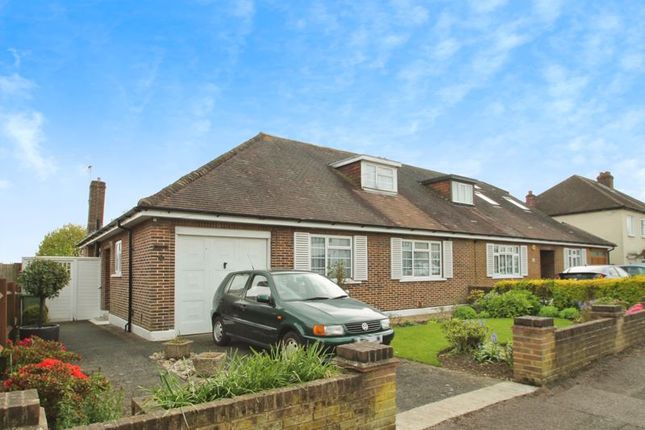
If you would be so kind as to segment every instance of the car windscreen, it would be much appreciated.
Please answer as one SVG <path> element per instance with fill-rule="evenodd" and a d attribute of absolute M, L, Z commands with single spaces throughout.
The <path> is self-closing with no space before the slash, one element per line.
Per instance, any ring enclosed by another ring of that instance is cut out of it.
<path fill-rule="evenodd" d="M 281 299 L 287 301 L 314 300 L 332 299 L 346 296 L 346 292 L 337 285 L 328 279 L 320 275 L 312 273 L 279 273 L 273 275 L 274 286 Z"/>

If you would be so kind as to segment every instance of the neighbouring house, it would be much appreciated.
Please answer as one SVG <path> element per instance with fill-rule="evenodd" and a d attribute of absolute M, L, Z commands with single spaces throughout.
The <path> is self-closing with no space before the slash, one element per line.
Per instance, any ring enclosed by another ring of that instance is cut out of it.
<path fill-rule="evenodd" d="M 610 263 L 615 264 L 627 264 L 637 262 L 645 262 L 645 203 L 614 188 L 614 178 L 609 171 L 600 173 L 595 181 L 578 175 L 574 175 L 536 196 L 529 192 L 526 198 L 527 205 L 535 207 L 558 220 L 577 227 L 616 244 L 616 248 L 610 252 Z M 593 251 L 588 262 L 601 265 L 604 261 L 604 252 Z"/>
<path fill-rule="evenodd" d="M 587 253 L 606 253 L 614 244 L 576 228 L 558 222 L 540 211 L 529 208 L 503 190 L 472 178 L 448 175 L 368 155 L 361 155 L 276 137 L 262 133 L 176 181 L 152 196 L 141 199 L 135 207 L 103 227 L 101 218 L 106 184 L 94 180 L 90 186 L 89 234 L 80 244 L 88 254 L 101 256 L 103 304 L 111 323 L 123 326 L 148 339 L 159 340 L 182 334 L 208 332 L 212 328 L 209 313 L 213 292 L 227 272 L 251 268 L 293 268 L 323 273 L 340 261 L 345 264 L 347 288 L 352 296 L 387 311 L 396 311 L 402 314 L 429 313 L 433 308 L 464 302 L 470 286 L 491 286 L 497 279 L 552 277 L 562 269 L 566 249 L 579 249 L 579 263 L 585 263 Z"/>

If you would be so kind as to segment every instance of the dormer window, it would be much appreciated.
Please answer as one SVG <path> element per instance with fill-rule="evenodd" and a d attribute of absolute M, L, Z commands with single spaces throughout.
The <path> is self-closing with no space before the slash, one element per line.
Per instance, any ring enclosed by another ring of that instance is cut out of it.
<path fill-rule="evenodd" d="M 397 173 L 395 168 L 387 166 L 381 166 L 363 161 L 362 164 L 362 188 L 390 192 L 397 192 L 396 185 L 396 179 Z"/>
<path fill-rule="evenodd" d="M 390 160 L 364 155 L 360 155 L 329 164 L 330 166 L 337 169 L 347 177 L 351 181 L 365 190 L 375 192 L 380 192 L 386 194 L 395 194 L 398 190 L 398 179 L 397 177 L 398 169 L 402 164 Z"/>
<path fill-rule="evenodd" d="M 455 203 L 459 203 L 464 204 L 473 205 L 473 184 L 464 183 L 455 181 L 452 181 L 452 201 Z"/>

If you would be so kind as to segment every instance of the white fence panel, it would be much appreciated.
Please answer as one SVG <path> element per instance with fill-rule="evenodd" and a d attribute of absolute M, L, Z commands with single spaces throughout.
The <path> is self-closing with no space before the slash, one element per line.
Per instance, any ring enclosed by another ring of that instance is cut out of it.
<path fill-rule="evenodd" d="M 56 261 L 66 266 L 70 273 L 70 283 L 60 291 L 59 297 L 45 301 L 49 311 L 49 321 L 56 322 L 93 319 L 101 315 L 100 306 L 100 259 L 92 257 L 24 257 L 23 262 L 23 268 L 36 258 L 41 258 Z"/>

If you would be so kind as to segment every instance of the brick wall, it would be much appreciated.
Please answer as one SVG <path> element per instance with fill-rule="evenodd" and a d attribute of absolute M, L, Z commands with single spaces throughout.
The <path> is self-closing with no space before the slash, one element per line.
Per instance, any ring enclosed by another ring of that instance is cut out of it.
<path fill-rule="evenodd" d="M 592 307 L 592 321 L 560 329 L 555 329 L 552 318 L 529 317 L 516 318 L 513 328 L 513 362 L 514 380 L 541 385 L 566 375 L 604 356 L 619 352 L 630 346 L 645 342 L 645 310 L 626 317 L 621 306 L 598 305 Z"/>
<path fill-rule="evenodd" d="M 361 163 L 362 162 L 358 161 L 353 163 L 342 166 L 336 169 L 349 179 L 350 182 L 359 188 L 361 187 Z"/>
<path fill-rule="evenodd" d="M 396 411 L 396 360 L 392 358 L 393 352 L 391 347 L 369 343 L 342 346 L 338 348 L 338 362 L 347 372 L 336 377 L 269 391 L 205 403 L 189 407 L 167 410 L 154 410 L 146 414 L 125 418 L 108 423 L 76 428 L 81 429 L 144 430 L 148 429 L 169 430 L 188 428 L 193 430 L 220 429 L 275 429 L 292 428 L 313 429 L 328 428 L 351 429 L 395 429 Z"/>
<path fill-rule="evenodd" d="M 160 219 L 145 221 L 133 228 L 133 323 L 151 331 L 174 329 L 174 303 L 175 227 L 193 227 L 271 231 L 271 263 L 273 268 L 293 268 L 293 235 L 295 231 L 306 231 L 311 233 L 337 235 L 351 235 L 352 233 L 320 229 L 307 229 L 210 222 Z M 469 286 L 491 286 L 498 280 L 486 277 L 486 242 L 462 239 L 453 239 L 453 278 L 443 281 L 401 282 L 390 278 L 390 234 L 358 232 L 368 237 L 368 280 L 347 286 L 351 296 L 384 310 L 395 310 L 447 305 L 465 302 Z M 114 269 L 113 243 L 118 240 L 122 240 L 122 277 L 103 277 L 103 283 L 109 282 L 110 299 L 109 310 L 113 314 L 127 321 L 128 279 L 128 234 L 124 232 L 101 244 L 103 250 L 110 249 L 110 272 Z M 529 277 L 540 277 L 540 246 L 528 244 L 529 252 Z M 562 249 L 555 246 L 556 256 L 556 270 L 562 270 Z M 411 239 L 429 240 L 427 237 L 405 236 Z"/>
<path fill-rule="evenodd" d="M 444 198 L 448 200 L 452 200 L 451 190 L 452 192 L 451 184 L 451 180 L 444 180 L 446 181 L 433 182 L 427 185 L 431 188 Z"/>
<path fill-rule="evenodd" d="M 0 429 L 37 429 L 47 429 L 47 424 L 43 410 L 40 406 L 37 390 L 31 389 L 29 390 L 0 393 Z"/>

